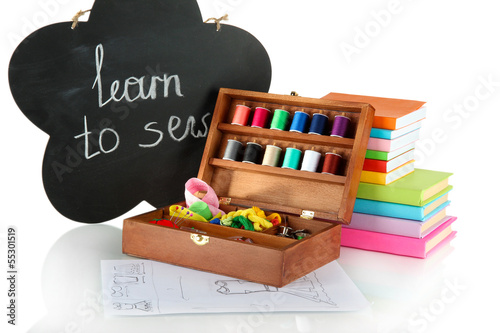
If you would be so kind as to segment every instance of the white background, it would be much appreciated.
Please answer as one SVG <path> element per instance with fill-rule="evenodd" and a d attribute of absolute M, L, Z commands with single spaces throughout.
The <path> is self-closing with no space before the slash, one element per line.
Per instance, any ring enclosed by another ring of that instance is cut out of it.
<path fill-rule="evenodd" d="M 165 331 L 175 323 L 194 323 L 213 328 L 221 321 L 218 332 L 230 332 L 239 327 L 240 331 L 264 332 L 276 327 L 292 332 L 315 332 L 322 322 L 325 330 L 350 332 L 363 319 L 371 332 L 448 332 L 465 330 L 490 331 L 498 329 L 499 291 L 495 269 L 500 222 L 494 208 L 498 201 L 498 174 L 494 159 L 497 154 L 500 96 L 500 54 L 498 9 L 491 0 L 460 1 L 402 0 L 364 0 L 352 1 L 198 0 L 204 19 L 229 13 L 229 24 L 245 29 L 258 38 L 268 51 L 273 70 L 270 92 L 286 94 L 293 90 L 306 97 L 321 97 L 330 92 L 338 92 L 428 101 L 428 111 L 418 147 L 417 167 L 455 173 L 450 180 L 454 188 L 450 196 L 452 203 L 447 212 L 458 217 L 454 227 L 458 234 L 452 245 L 454 250 L 439 263 L 439 275 L 430 288 L 414 289 L 412 295 L 421 295 L 399 312 L 389 284 L 379 288 L 369 283 L 370 277 L 359 277 L 364 267 L 350 268 L 346 261 L 346 270 L 372 303 L 372 312 L 367 315 L 311 315 L 301 314 L 282 316 L 270 314 L 252 319 L 250 326 L 235 325 L 242 317 L 182 316 L 165 320 Z M 0 94 L 2 102 L 0 113 L 1 188 L 2 194 L 0 222 L 1 249 L 0 326 L 11 332 L 26 332 L 47 315 L 47 296 L 42 285 L 42 270 L 49 251 L 62 234 L 81 225 L 62 216 L 51 206 L 44 192 L 41 176 L 41 164 L 48 136 L 31 123 L 18 109 L 11 96 L 7 78 L 8 62 L 17 44 L 35 29 L 53 23 L 67 21 L 79 10 L 91 9 L 93 1 L 43 0 L 23 0 L 9 3 L 1 12 Z M 17 326 L 7 325 L 6 245 L 5 238 L 8 224 L 18 228 L 18 252 L 19 258 Z M 346 250 L 350 265 L 363 251 Z M 380 263 L 400 260 L 388 255 L 374 256 Z M 421 261 L 408 260 L 400 270 L 421 265 Z M 149 210 L 148 204 L 142 204 L 126 216 Z M 105 224 L 121 228 L 123 216 Z M 68 327 L 66 331 L 85 331 L 84 326 Z M 396 269 L 389 275 L 396 279 L 403 272 Z M 431 279 L 423 273 L 421 280 Z"/>

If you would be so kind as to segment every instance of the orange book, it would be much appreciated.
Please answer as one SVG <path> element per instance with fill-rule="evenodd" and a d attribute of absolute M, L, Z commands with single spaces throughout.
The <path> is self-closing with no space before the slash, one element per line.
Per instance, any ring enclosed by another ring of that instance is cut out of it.
<path fill-rule="evenodd" d="M 375 109 L 375 114 L 372 127 L 377 128 L 393 130 L 399 129 L 403 127 L 425 118 L 426 109 L 425 102 L 399 99 L 376 97 L 336 93 L 330 93 L 322 98 L 327 99 L 344 101 L 370 103 Z"/>

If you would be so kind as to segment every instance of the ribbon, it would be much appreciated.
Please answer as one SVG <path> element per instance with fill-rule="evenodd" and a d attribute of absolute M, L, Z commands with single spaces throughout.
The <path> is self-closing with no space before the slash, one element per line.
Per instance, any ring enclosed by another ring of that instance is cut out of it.
<path fill-rule="evenodd" d="M 205 182 L 197 178 L 191 178 L 186 182 L 185 187 L 185 200 L 188 209 L 194 202 L 201 201 L 205 202 L 208 206 L 213 217 L 217 216 L 220 212 L 221 216 L 225 214 L 225 212 L 219 209 L 219 200 L 214 190 Z M 197 192 L 206 192 L 202 199 L 198 198 L 195 194 Z"/>

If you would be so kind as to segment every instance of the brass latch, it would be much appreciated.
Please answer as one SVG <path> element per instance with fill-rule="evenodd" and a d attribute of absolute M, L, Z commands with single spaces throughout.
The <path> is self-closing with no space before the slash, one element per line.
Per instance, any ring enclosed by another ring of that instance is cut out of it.
<path fill-rule="evenodd" d="M 208 243 L 210 238 L 208 237 L 210 236 L 205 236 L 203 235 L 192 233 L 190 237 L 193 241 L 195 244 L 200 246 L 204 245 Z"/>
<path fill-rule="evenodd" d="M 229 205 L 231 201 L 231 198 L 225 197 L 220 197 L 219 200 L 219 204 L 225 205 Z"/>
<path fill-rule="evenodd" d="M 314 218 L 314 213 L 313 211 L 303 210 L 302 209 L 302 214 L 299 216 L 302 218 L 310 220 Z"/>

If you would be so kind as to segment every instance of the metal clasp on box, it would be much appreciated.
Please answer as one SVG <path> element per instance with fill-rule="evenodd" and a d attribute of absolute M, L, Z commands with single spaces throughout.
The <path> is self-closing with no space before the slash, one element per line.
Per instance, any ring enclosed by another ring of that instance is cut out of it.
<path fill-rule="evenodd" d="M 302 214 L 299 216 L 302 218 L 310 220 L 314 218 L 314 211 L 302 210 Z"/>
<path fill-rule="evenodd" d="M 190 237 L 196 245 L 197 245 L 201 246 L 206 244 L 209 243 L 209 236 L 206 236 L 198 234 L 192 233 Z"/>

